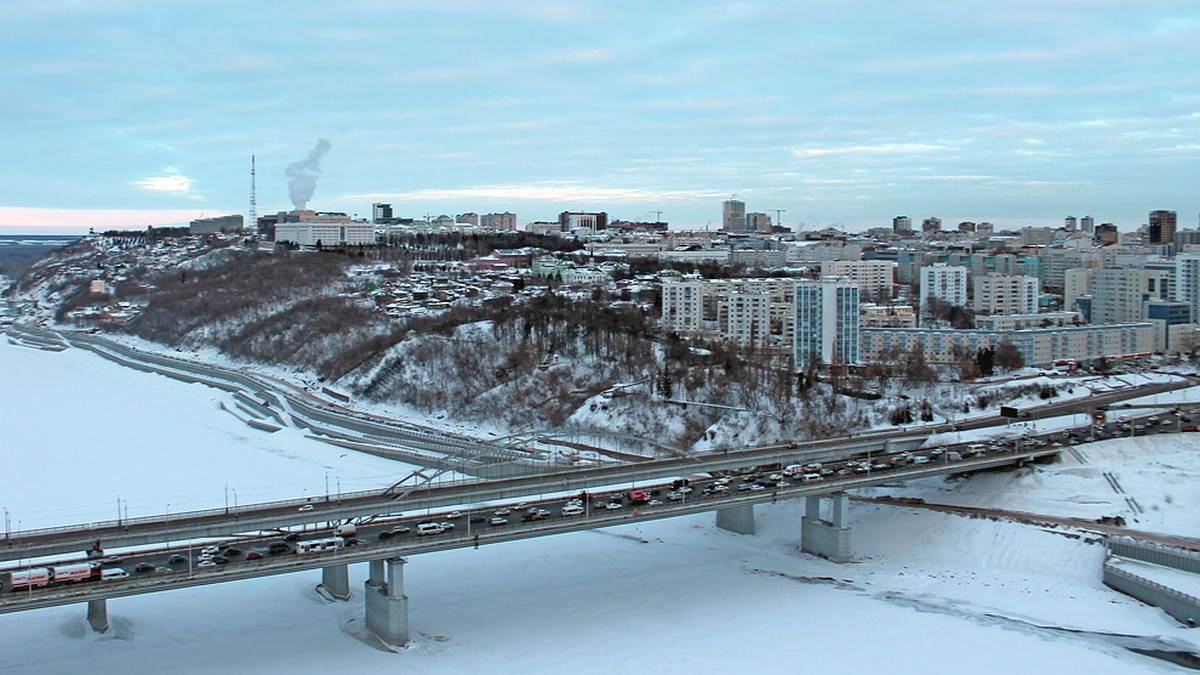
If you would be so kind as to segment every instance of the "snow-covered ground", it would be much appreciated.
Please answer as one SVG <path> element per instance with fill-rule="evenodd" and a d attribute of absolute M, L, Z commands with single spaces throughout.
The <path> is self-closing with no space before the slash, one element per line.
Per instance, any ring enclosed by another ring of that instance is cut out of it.
<path fill-rule="evenodd" d="M 739 536 L 714 528 L 711 514 L 411 558 L 405 572 L 414 642 L 399 653 L 380 652 L 358 638 L 364 633 L 361 593 L 346 603 L 326 603 L 313 590 L 319 575 L 303 573 L 109 601 L 110 634 L 90 633 L 82 605 L 0 616 L 0 672 L 11 674 L 75 673 L 286 673 L 371 672 L 476 673 L 604 672 L 652 669 L 668 672 L 1093 673 L 1178 672 L 1180 668 L 1126 650 L 1107 633 L 1146 637 L 1144 646 L 1195 651 L 1198 638 L 1162 613 L 1101 586 L 1102 549 L 1089 535 L 999 521 L 963 518 L 911 508 L 857 503 L 850 506 L 854 562 L 842 566 L 803 554 L 797 550 L 802 502 L 758 506 L 758 535 Z M 289 430 L 272 435 L 251 430 L 217 407 L 218 392 L 120 368 L 85 352 L 40 353 L 0 342 L 0 415 L 5 441 L 0 450 L 8 478 L 0 501 L 25 527 L 113 517 L 117 494 L 129 501 L 129 513 L 153 513 L 168 502 L 188 508 L 220 506 L 227 481 L 244 501 L 323 493 L 325 472 L 356 489 L 383 484 L 405 468 L 304 439 Z M 1194 475 L 1200 470 L 1200 455 L 1189 434 L 1085 445 L 1086 465 L 1072 460 L 1020 474 L 994 473 L 954 482 L 927 481 L 904 488 L 909 496 L 1068 515 L 1108 514 L 1119 505 L 1102 473 L 1117 472 L 1125 490 L 1148 510 L 1141 529 L 1196 534 Z M 360 588 L 367 570 L 361 564 L 351 569 L 353 587 Z"/>

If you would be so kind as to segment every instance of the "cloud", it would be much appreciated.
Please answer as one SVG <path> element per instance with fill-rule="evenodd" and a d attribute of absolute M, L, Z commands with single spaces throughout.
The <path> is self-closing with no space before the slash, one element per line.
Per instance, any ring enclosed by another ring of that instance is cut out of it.
<path fill-rule="evenodd" d="M 837 155 L 862 155 L 928 153 L 953 150 L 950 146 L 919 143 L 891 143 L 889 144 L 818 148 L 796 148 L 791 150 L 792 154 L 799 158 L 806 158 Z"/>
<path fill-rule="evenodd" d="M 681 201 L 721 198 L 725 192 L 712 190 L 666 190 L 660 191 L 638 188 L 600 187 L 564 184 L 560 185 L 511 185 L 479 186 L 462 188 L 430 189 L 401 192 L 345 195 L 341 199 L 367 201 L 393 200 L 398 201 L 426 201 L 484 199 L 538 201 L 566 203 L 578 203 L 583 202 L 625 204 L 664 201 Z"/>
<path fill-rule="evenodd" d="M 189 193 L 193 180 L 184 176 L 178 175 L 172 175 L 168 176 L 152 176 L 136 182 L 134 184 L 145 190 L 157 192 Z"/>

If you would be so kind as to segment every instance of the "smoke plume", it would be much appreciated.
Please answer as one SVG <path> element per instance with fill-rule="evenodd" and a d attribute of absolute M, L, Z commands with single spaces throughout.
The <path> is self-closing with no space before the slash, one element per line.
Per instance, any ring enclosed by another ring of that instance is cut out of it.
<path fill-rule="evenodd" d="M 289 180 L 289 190 L 290 198 L 295 209 L 299 210 L 304 209 L 314 193 L 317 179 L 321 171 L 320 164 L 322 158 L 332 146 L 326 139 L 319 139 L 316 145 L 303 160 L 296 161 L 289 165 L 285 172 Z"/>

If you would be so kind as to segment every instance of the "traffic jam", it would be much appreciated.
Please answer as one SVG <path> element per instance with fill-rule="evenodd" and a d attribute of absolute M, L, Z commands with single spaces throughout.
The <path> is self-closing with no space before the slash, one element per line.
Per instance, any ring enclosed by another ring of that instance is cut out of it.
<path fill-rule="evenodd" d="M 912 451 L 873 454 L 805 464 L 757 466 L 734 471 L 705 473 L 627 489 L 583 491 L 566 496 L 507 504 L 481 505 L 420 515 L 390 514 L 260 533 L 224 541 L 114 555 L 93 549 L 86 557 L 17 567 L 0 572 L 0 591 L 30 593 L 86 583 L 110 583 L 145 578 L 203 574 L 227 568 L 266 567 L 286 556 L 317 556 L 360 547 L 381 549 L 381 555 L 403 553 L 403 547 L 459 535 L 463 545 L 486 543 L 490 533 L 543 528 L 550 534 L 566 521 L 601 519 L 608 525 L 639 517 L 666 517 L 672 512 L 691 513 L 701 504 L 744 495 L 786 499 L 794 486 L 810 494 L 815 483 L 834 489 L 839 482 L 863 482 L 859 478 L 907 473 L 906 469 L 932 468 L 975 459 L 1020 454 L 1102 439 L 1169 431 L 1196 431 L 1191 419 L 1197 411 L 1174 409 L 1168 414 L 1104 421 L 1098 414 L 1093 425 L 1037 435 L 1027 433 L 998 439 L 957 443 Z M 320 520 L 320 510 L 308 504 L 300 508 Z"/>

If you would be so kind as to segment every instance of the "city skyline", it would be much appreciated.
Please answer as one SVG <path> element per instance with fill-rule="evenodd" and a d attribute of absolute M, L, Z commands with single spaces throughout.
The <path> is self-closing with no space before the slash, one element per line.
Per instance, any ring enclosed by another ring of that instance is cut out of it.
<path fill-rule="evenodd" d="M 308 207 L 370 216 L 372 202 L 391 202 L 398 216 L 514 211 L 520 222 L 554 219 L 560 211 L 607 211 L 614 220 L 667 220 L 674 229 L 721 229 L 722 202 L 732 197 L 794 229 L 890 227 L 893 216 L 940 217 L 946 230 L 964 220 L 994 222 L 999 229 L 1061 224 L 1068 214 L 1135 229 L 1157 208 L 1177 212 L 1179 230 L 1197 227 L 1200 144 L 1200 9 L 1188 2 L 955 3 L 787 3 L 476 2 L 418 3 L 356 0 L 337 6 L 300 1 L 278 11 L 234 2 L 15 2 L 0 7 L 3 167 L 0 233 L 157 225 L 250 210 L 250 155 L 256 155 L 258 214 L 291 209 L 287 171 L 326 140 Z"/>

